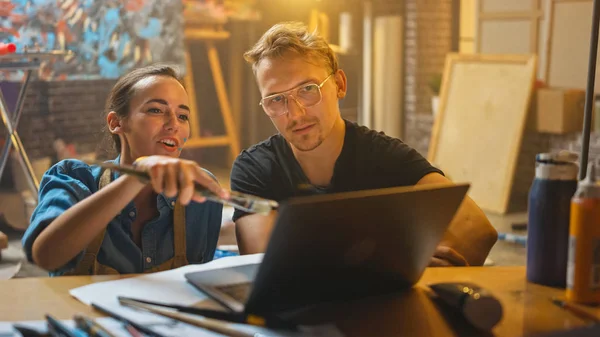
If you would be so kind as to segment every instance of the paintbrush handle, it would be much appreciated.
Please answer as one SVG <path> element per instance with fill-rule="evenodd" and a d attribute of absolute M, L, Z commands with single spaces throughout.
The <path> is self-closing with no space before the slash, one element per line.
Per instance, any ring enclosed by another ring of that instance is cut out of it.
<path fill-rule="evenodd" d="M 167 309 L 157 308 L 147 304 L 131 301 L 124 300 L 120 302 L 127 306 L 140 309 L 179 321 L 225 335 L 233 337 L 255 337 L 256 334 L 243 331 L 234 327 L 227 326 L 230 324 L 215 319 L 195 317 L 190 317 L 184 314 L 171 311 Z"/>
<path fill-rule="evenodd" d="M 91 336 L 89 337 L 115 337 L 115 336 L 94 320 L 90 318 L 79 315 L 74 315 L 74 321 L 77 327 L 85 332 Z"/>
<path fill-rule="evenodd" d="M 210 309 L 191 307 L 168 303 L 162 303 L 119 296 L 118 298 L 119 302 L 137 303 L 157 307 L 167 308 L 176 310 L 180 312 L 185 313 L 202 316 L 208 318 L 231 322 L 234 323 L 240 323 L 270 327 L 268 328 L 291 330 L 297 330 L 297 326 L 274 315 L 268 315 L 262 316 L 250 314 L 234 312 L 227 312 Z"/>
<path fill-rule="evenodd" d="M 551 300 L 557 305 L 562 308 L 567 310 L 580 317 L 581 318 L 591 321 L 595 323 L 600 323 L 600 315 L 595 314 L 587 310 L 591 310 L 592 309 L 578 304 L 565 301 L 556 299 Z"/>
<path fill-rule="evenodd" d="M 181 312 L 203 316 L 207 318 L 211 318 L 216 319 L 239 323 L 243 321 L 243 314 L 239 314 L 235 313 L 208 309 L 191 307 L 180 305 L 168 303 L 163 303 L 155 302 L 139 299 L 120 296 L 119 295 L 118 300 L 121 301 L 134 302 L 147 305 L 156 306 L 160 307 L 173 309 Z"/>
<path fill-rule="evenodd" d="M 230 191 L 230 199 L 225 199 L 221 198 L 205 187 L 197 182 L 194 182 L 194 188 L 195 192 L 207 198 L 208 200 L 224 204 L 245 212 L 252 213 L 268 214 L 269 212 L 278 208 L 278 203 L 275 201 L 261 198 L 251 195 L 233 191 Z M 149 182 L 151 179 L 149 175 L 146 171 L 137 169 L 135 167 L 127 165 L 119 165 L 109 162 L 90 162 L 89 165 L 96 165 L 106 169 L 110 169 L 138 177 L 145 182 Z"/>

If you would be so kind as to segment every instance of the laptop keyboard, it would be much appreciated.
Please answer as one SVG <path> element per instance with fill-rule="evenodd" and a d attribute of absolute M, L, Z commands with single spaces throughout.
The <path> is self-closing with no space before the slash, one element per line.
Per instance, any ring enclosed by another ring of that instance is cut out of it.
<path fill-rule="evenodd" d="M 238 284 L 234 284 L 219 286 L 216 288 L 225 293 L 234 299 L 242 303 L 245 303 L 250 293 L 251 287 L 251 283 L 242 283 Z"/>

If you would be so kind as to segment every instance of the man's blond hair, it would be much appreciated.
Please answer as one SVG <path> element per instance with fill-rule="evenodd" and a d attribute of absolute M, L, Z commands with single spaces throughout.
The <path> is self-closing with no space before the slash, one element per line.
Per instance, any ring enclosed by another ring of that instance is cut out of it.
<path fill-rule="evenodd" d="M 289 52 L 305 57 L 323 64 L 327 67 L 330 73 L 335 73 L 338 69 L 338 64 L 337 57 L 324 38 L 315 32 L 309 32 L 306 26 L 300 22 L 283 22 L 275 25 L 265 32 L 256 44 L 249 50 L 244 55 L 245 60 L 252 65 L 253 70 L 255 74 L 260 61 L 266 58 L 278 58 Z"/>

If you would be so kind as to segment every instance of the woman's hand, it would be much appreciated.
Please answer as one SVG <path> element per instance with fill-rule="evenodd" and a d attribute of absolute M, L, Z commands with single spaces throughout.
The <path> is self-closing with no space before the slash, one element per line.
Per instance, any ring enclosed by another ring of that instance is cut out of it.
<path fill-rule="evenodd" d="M 138 158 L 134 164 L 137 168 L 147 171 L 150 176 L 152 188 L 157 194 L 163 193 L 168 197 L 173 197 L 178 195 L 179 202 L 186 206 L 192 200 L 198 202 L 203 202 L 207 199 L 194 191 L 194 182 L 198 183 L 222 198 L 229 199 L 229 192 L 219 186 L 217 182 L 204 171 L 201 168 L 196 162 L 182 159 L 163 156 L 150 156 Z"/>

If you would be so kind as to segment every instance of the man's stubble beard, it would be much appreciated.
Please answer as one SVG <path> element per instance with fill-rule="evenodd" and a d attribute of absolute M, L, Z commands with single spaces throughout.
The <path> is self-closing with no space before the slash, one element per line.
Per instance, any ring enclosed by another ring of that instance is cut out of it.
<path fill-rule="evenodd" d="M 292 142 L 292 145 L 294 145 L 294 147 L 300 151 L 305 152 L 311 151 L 315 149 L 320 146 L 323 142 L 324 140 L 320 133 L 313 144 L 304 145 L 307 143 L 303 142 Z M 301 136 L 304 138 L 305 137 L 310 137 L 310 135 Z"/>

